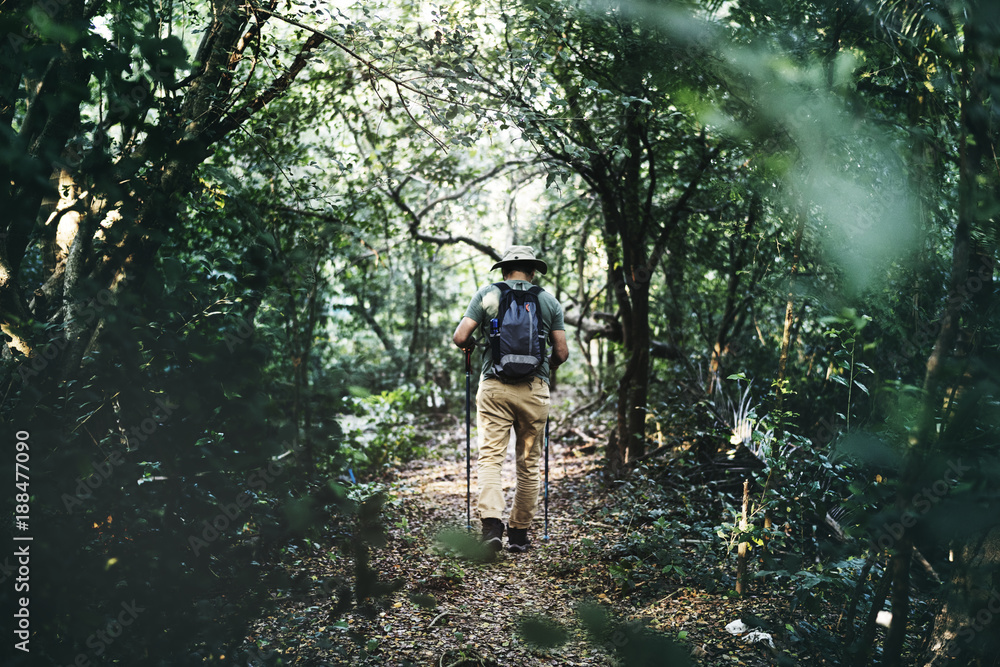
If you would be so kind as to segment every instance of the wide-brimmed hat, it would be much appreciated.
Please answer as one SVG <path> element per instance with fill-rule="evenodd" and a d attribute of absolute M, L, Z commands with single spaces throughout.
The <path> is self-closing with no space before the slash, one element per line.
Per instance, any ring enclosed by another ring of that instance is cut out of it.
<path fill-rule="evenodd" d="M 510 247 L 504 254 L 499 262 L 493 265 L 491 271 L 499 268 L 506 264 L 515 263 L 526 263 L 534 266 L 539 273 L 544 275 L 547 271 L 547 264 L 542 260 L 536 258 L 532 246 L 515 245 Z"/>

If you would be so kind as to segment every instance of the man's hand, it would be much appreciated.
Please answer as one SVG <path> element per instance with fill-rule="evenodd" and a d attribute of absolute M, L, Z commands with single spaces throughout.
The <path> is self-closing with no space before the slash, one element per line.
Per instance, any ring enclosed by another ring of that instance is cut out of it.
<path fill-rule="evenodd" d="M 475 349 L 475 341 L 473 337 L 474 332 L 478 326 L 478 322 L 470 318 L 464 317 L 456 329 L 453 336 L 453 341 L 456 346 L 463 350 Z"/>

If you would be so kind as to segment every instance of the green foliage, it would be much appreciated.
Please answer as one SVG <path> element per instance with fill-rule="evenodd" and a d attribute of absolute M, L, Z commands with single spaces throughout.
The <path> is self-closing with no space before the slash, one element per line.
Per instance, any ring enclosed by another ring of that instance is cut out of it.
<path fill-rule="evenodd" d="M 6 216 L 0 232 L 3 421 L 32 432 L 33 512 L 48 539 L 38 541 L 37 605 L 51 661 L 157 659 L 168 665 L 224 653 L 268 602 L 266 591 L 287 586 L 273 558 L 295 540 L 321 540 L 327 530 L 377 547 L 377 502 L 315 479 L 384 474 L 396 464 L 428 455 L 432 418 L 459 412 L 461 360 L 447 341 L 473 288 L 485 282 L 486 253 L 510 241 L 534 243 L 552 267 L 545 284 L 569 307 L 574 359 L 561 381 L 586 377 L 596 401 L 656 426 L 657 441 L 690 448 L 672 477 L 640 465 L 602 517 L 630 527 L 621 544 L 580 545 L 580 558 L 609 553 L 613 583 L 632 593 L 694 578 L 728 580 L 684 567 L 678 539 L 713 540 L 709 552 L 749 541 L 763 571 L 789 586 L 800 605 L 841 597 L 858 558 L 870 546 L 892 550 L 904 532 L 942 572 L 957 573 L 936 544 L 965 541 L 993 525 L 998 437 L 996 263 L 997 174 L 987 148 L 996 144 L 995 18 L 988 3 L 699 2 L 606 5 L 532 0 L 495 10 L 477 2 L 433 9 L 391 2 L 306 10 L 296 18 L 351 46 L 350 54 L 328 42 L 293 68 L 308 33 L 237 6 L 97 4 L 83 21 L 75 4 L 17 5 L 0 15 L 0 204 Z M 731 454 L 754 468 L 753 525 L 740 531 L 731 480 L 701 477 L 706 462 Z M 132 601 L 141 608 L 130 631 L 95 655 L 87 640 Z M 741 386 L 733 425 L 722 379 L 732 375 L 776 390 L 756 400 Z M 666 505 L 671 484 L 688 501 L 710 488 L 709 517 Z M 834 548 L 813 527 L 836 509 L 849 541 Z M 381 592 L 364 550 L 355 552 L 362 600 Z M 789 639 L 816 642 L 822 633 L 798 626 Z M 616 627 L 644 647 L 646 636 L 593 618 L 594 627 Z M 66 552 L 80 554 L 74 572 L 61 566 Z M 765 534 L 759 520 L 765 511 L 776 528 Z M 346 435 L 337 417 L 352 412 Z"/>
<path fill-rule="evenodd" d="M 457 558 L 480 563 L 491 562 L 495 554 L 484 546 L 478 538 L 466 531 L 446 530 L 437 534 L 437 540 L 444 550 L 445 554 L 451 555 Z M 464 572 L 458 562 L 446 561 L 441 564 L 441 573 L 445 578 L 460 581 L 465 577 Z"/>
<path fill-rule="evenodd" d="M 850 430 L 854 409 L 855 396 L 861 396 L 856 392 L 860 390 L 866 396 L 870 396 L 870 389 L 860 379 L 875 372 L 871 368 L 857 359 L 863 351 L 873 349 L 875 345 L 865 345 L 862 336 L 862 331 L 871 320 L 870 316 L 859 316 L 854 309 L 847 309 L 838 317 L 821 318 L 820 322 L 832 327 L 824 335 L 837 339 L 842 347 L 834 352 L 834 366 L 829 374 L 831 380 L 847 388 L 847 408 L 836 416 L 844 420 L 846 429 Z"/>
<path fill-rule="evenodd" d="M 613 654 L 624 667 L 632 667 L 653 664 L 665 664 L 682 666 L 692 664 L 687 651 L 665 636 L 654 632 L 637 622 L 623 622 L 615 618 L 606 608 L 594 603 L 581 603 L 577 608 L 577 620 L 586 632 L 589 641 Z M 563 625 L 547 616 L 524 616 L 519 623 L 519 633 L 526 642 L 542 650 L 556 649 L 569 639 L 569 633 Z"/>
<path fill-rule="evenodd" d="M 664 468 L 654 465 L 642 465 L 626 479 L 619 480 L 612 496 L 612 502 L 601 513 L 603 520 L 622 527 L 625 532 L 620 539 L 601 534 L 592 540 L 584 540 L 579 547 L 581 561 L 601 559 L 607 562 L 608 575 L 620 594 L 645 599 L 656 597 L 681 585 L 694 584 L 714 591 L 719 585 L 719 547 L 713 513 L 723 511 L 720 499 L 711 497 L 709 488 L 695 482 L 678 484 L 677 479 Z M 674 472 L 685 467 L 686 461 L 680 458 L 671 462 Z"/>
<path fill-rule="evenodd" d="M 392 465 L 402 463 L 428 455 L 429 451 L 426 445 L 430 435 L 423 428 L 429 423 L 421 414 L 428 394 L 427 390 L 404 386 L 377 394 L 353 399 L 353 414 L 359 426 L 348 432 L 346 441 L 341 452 L 346 462 L 358 472 L 377 474 Z"/>
<path fill-rule="evenodd" d="M 519 623 L 518 632 L 526 642 L 543 650 L 553 649 L 563 644 L 568 640 L 569 634 L 560 624 L 544 616 L 524 616 Z"/>
<path fill-rule="evenodd" d="M 815 614 L 821 613 L 824 602 L 839 606 L 846 605 L 865 559 L 859 558 L 852 558 L 842 561 L 836 561 L 826 565 L 822 563 L 810 564 L 800 569 L 759 570 L 754 576 L 759 579 L 766 579 L 777 585 L 784 587 L 791 592 L 792 603 L 791 610 L 800 608 L 808 613 Z"/>
<path fill-rule="evenodd" d="M 635 589 L 638 584 L 653 582 L 658 588 L 666 586 L 669 579 L 682 580 L 688 575 L 685 565 L 685 555 L 678 549 L 680 536 L 694 534 L 690 526 L 671 520 L 661 515 L 644 528 L 630 532 L 623 543 L 613 545 L 609 555 L 615 561 L 609 565 L 609 573 L 613 582 L 622 591 L 627 593 Z"/>

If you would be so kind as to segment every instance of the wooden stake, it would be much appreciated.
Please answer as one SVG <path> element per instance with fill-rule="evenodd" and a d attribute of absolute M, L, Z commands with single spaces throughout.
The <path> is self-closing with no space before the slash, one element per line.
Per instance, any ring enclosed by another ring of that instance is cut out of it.
<path fill-rule="evenodd" d="M 747 578 L 747 543 L 745 540 L 745 535 L 748 525 L 749 485 L 749 480 L 745 480 L 743 491 L 742 514 L 740 523 L 741 535 L 738 547 L 737 577 L 736 590 L 737 594 L 743 597 L 748 593 Z"/>

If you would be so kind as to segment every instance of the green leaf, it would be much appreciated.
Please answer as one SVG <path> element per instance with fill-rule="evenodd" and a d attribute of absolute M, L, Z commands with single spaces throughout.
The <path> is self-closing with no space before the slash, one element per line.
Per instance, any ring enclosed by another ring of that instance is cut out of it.
<path fill-rule="evenodd" d="M 436 608 L 437 604 L 437 600 L 433 595 L 418 593 L 409 593 L 409 600 L 419 607 L 431 610 Z"/>
<path fill-rule="evenodd" d="M 531 616 L 520 619 L 518 631 L 527 643 L 543 649 L 552 649 L 564 644 L 568 639 L 568 632 L 554 620 L 544 616 Z"/>

